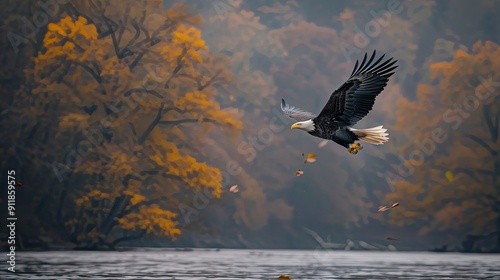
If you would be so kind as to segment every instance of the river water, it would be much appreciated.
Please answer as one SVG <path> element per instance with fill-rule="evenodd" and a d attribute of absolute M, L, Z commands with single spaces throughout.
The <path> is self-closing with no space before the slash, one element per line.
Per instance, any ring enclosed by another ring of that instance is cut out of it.
<path fill-rule="evenodd" d="M 167 250 L 151 250 L 112 252 L 62 251 L 48 252 L 17 252 L 16 257 L 16 273 L 7 272 L 3 261 L 0 279 L 137 279 L 187 279 L 191 280 L 206 279 L 274 279 L 281 274 L 287 274 L 293 279 L 417 279 L 500 279 L 500 255 L 417 252 L 330 251 L 252 250 L 233 250 L 225 249 L 218 251 L 200 249 L 186 252 Z"/>

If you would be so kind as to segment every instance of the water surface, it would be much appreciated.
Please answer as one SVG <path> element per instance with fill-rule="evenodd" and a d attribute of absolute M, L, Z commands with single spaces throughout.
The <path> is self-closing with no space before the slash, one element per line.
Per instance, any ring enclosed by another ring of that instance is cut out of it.
<path fill-rule="evenodd" d="M 157 250 L 113 252 L 58 251 L 54 252 L 20 252 L 16 254 L 16 274 L 5 271 L 5 264 L 0 274 L 0 279 L 180 279 L 194 280 L 203 279 L 274 279 L 280 274 L 288 274 L 294 279 L 456 279 L 500 279 L 500 255 L 417 252 L 380 252 L 358 251 L 311 251 L 269 250 L 199 250 L 184 252 L 165 250 Z"/>

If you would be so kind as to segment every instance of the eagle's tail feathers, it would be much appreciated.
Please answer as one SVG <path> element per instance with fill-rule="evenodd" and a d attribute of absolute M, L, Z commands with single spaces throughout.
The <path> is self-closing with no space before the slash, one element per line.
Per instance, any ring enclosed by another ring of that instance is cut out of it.
<path fill-rule="evenodd" d="M 360 140 L 371 144 L 378 145 L 384 144 L 384 143 L 388 141 L 388 133 L 386 133 L 387 129 L 383 128 L 382 124 L 381 126 L 363 129 L 358 129 L 350 128 L 350 129 L 359 139 Z"/>

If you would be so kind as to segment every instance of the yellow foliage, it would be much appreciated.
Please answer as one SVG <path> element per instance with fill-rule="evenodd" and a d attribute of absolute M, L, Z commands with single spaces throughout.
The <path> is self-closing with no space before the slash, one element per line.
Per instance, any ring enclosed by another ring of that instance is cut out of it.
<path fill-rule="evenodd" d="M 158 205 L 154 204 L 148 207 L 144 206 L 140 207 L 138 212 L 129 214 L 118 220 L 120 227 L 127 230 L 140 230 L 138 229 L 146 230 L 147 233 L 162 236 L 167 236 L 174 239 L 182 233 L 176 226 L 179 224 L 173 220 L 178 215 L 170 211 L 161 209 Z"/>
<path fill-rule="evenodd" d="M 83 39 L 88 41 L 95 40 L 98 38 L 97 30 L 95 26 L 91 24 L 87 24 L 87 20 L 80 16 L 74 23 L 71 18 L 68 16 L 61 19 L 59 23 L 48 23 L 48 31 L 45 36 L 43 43 L 44 43 L 44 47 L 48 48 L 57 44 L 64 39 L 76 40 Z"/>
<path fill-rule="evenodd" d="M 201 38 L 201 32 L 197 29 L 193 27 L 188 27 L 183 24 L 179 24 L 174 32 L 171 44 L 165 46 L 161 49 L 161 53 L 164 59 L 166 59 L 171 69 L 174 69 L 181 62 L 188 66 L 192 66 L 195 64 L 203 64 L 202 52 L 208 50 L 204 42 Z"/>
<path fill-rule="evenodd" d="M 134 194 L 132 197 L 131 201 L 131 205 L 135 205 L 145 200 L 146 198 L 143 196 L 138 194 Z"/>
<path fill-rule="evenodd" d="M 238 110 L 222 109 L 216 97 L 220 94 L 213 85 L 226 86 L 231 82 L 229 63 L 224 64 L 210 53 L 199 28 L 200 18 L 189 16 L 185 6 L 180 4 L 163 13 L 157 9 L 158 1 L 147 3 L 130 1 L 131 8 L 109 2 L 103 14 L 124 28 L 123 34 L 115 33 L 116 37 L 98 34 L 96 26 L 101 27 L 105 20 L 99 13 L 91 15 L 93 19 L 64 17 L 58 22 L 48 24 L 41 52 L 36 55 L 33 69 L 29 69 L 33 89 L 23 97 L 33 106 L 25 114 L 34 120 L 47 113 L 58 127 L 54 134 L 65 143 L 75 143 L 79 161 L 71 169 L 84 183 L 71 188 L 68 195 L 74 203 L 75 216 L 65 221 L 71 233 L 83 242 L 109 238 L 116 225 L 108 222 L 116 217 L 120 228 L 127 230 L 145 230 L 149 233 L 173 237 L 180 235 L 175 218 L 177 213 L 162 209 L 174 209 L 178 202 L 175 194 L 188 189 L 203 190 L 206 186 L 218 199 L 222 192 L 222 176 L 220 170 L 203 161 L 203 139 L 209 132 L 201 126 L 190 129 L 190 125 L 164 125 L 159 123 L 147 134 L 146 130 L 152 123 L 162 104 L 166 105 L 161 121 L 194 121 L 219 125 L 230 131 L 239 132 L 243 127 Z M 127 43 L 134 41 L 135 30 L 130 23 L 133 19 L 149 32 L 149 38 L 141 37 L 124 48 Z M 152 15 L 152 9 L 169 19 L 165 21 L 156 19 L 141 21 L 145 14 Z M 67 154 L 66 146 L 54 142 L 55 153 Z M 86 11 L 89 3 L 75 2 L 75 6 Z M 82 144 L 97 140 L 98 144 L 92 143 L 91 149 Z M 152 200 L 159 201 L 157 205 L 150 205 Z"/>
<path fill-rule="evenodd" d="M 222 110 L 217 102 L 204 93 L 199 91 L 187 92 L 183 97 L 182 97 L 177 100 L 175 104 L 179 109 L 187 111 L 191 113 L 196 113 L 196 117 L 200 120 L 203 120 L 203 118 L 208 118 L 214 121 L 219 124 L 228 126 L 230 129 L 239 130 L 243 129 L 243 123 L 239 120 L 235 118 L 236 113 L 229 110 Z"/>

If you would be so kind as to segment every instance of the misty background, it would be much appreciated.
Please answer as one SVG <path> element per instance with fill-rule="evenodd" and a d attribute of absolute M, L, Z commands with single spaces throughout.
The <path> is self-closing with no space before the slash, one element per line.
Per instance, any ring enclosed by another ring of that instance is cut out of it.
<path fill-rule="evenodd" d="M 92 1 L 54 1 L 45 6 L 36 1 L 1 1 L 1 74 L 2 170 L 15 170 L 20 187 L 16 187 L 17 236 L 25 248 L 79 248 L 102 249 L 118 246 L 312 249 L 319 245 L 304 227 L 335 243 L 358 240 L 404 250 L 425 250 L 447 245 L 450 250 L 491 251 L 500 249 L 499 112 L 500 61 L 498 1 L 325 1 Z M 366 145 L 355 157 L 333 141 L 320 149 L 321 140 L 301 131 L 290 131 L 291 120 L 287 120 L 279 109 L 281 98 L 305 111 L 320 112 L 332 92 L 348 78 L 357 60 L 373 51 L 397 59 L 399 67 L 368 116 L 356 125 L 359 129 L 383 124 L 388 130 L 390 141 L 381 146 Z M 304 165 L 302 153 L 317 153 L 317 161 Z M 378 206 L 399 202 L 399 206 L 383 213 L 377 212 Z M 6 210 L 7 193 L 1 193 L 2 208 Z M 481 244 L 462 243 L 468 236 Z M 228 192 L 232 185 L 238 185 L 239 193 Z M 297 169 L 305 171 L 301 177 L 294 176 Z M 3 220 L 9 213 L 1 210 Z"/>

